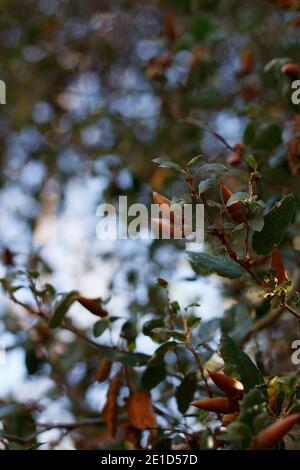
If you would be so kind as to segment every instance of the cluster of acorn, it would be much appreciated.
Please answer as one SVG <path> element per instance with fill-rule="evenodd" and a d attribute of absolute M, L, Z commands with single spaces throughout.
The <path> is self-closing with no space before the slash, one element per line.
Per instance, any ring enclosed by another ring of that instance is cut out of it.
<path fill-rule="evenodd" d="M 243 398 L 244 392 L 245 392 L 243 384 L 239 381 L 231 377 L 219 372 L 208 371 L 209 376 L 217 386 L 219 388 L 225 393 L 226 397 L 206 398 L 194 401 L 190 404 L 196 407 L 210 412 L 214 412 L 218 414 L 223 414 L 222 419 L 222 425 L 226 427 L 232 422 L 236 421 L 239 415 L 239 399 Z M 260 432 L 252 444 L 251 448 L 256 450 L 271 449 L 289 432 L 294 425 L 300 421 L 300 413 L 295 413 L 281 418 Z"/>

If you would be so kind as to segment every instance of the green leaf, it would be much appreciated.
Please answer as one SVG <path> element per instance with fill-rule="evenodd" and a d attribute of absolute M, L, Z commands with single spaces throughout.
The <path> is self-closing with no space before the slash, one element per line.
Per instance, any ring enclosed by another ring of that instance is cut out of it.
<path fill-rule="evenodd" d="M 222 210 L 224 210 L 224 205 L 215 201 L 211 200 L 207 200 L 207 205 L 210 207 L 216 207 Z"/>
<path fill-rule="evenodd" d="M 199 172 L 206 172 L 218 174 L 222 173 L 227 170 L 227 167 L 222 164 L 218 163 L 209 163 L 202 165 L 199 170 L 201 171 Z"/>
<path fill-rule="evenodd" d="M 237 202 L 246 202 L 248 198 L 248 194 L 245 192 L 239 192 L 232 194 L 232 195 L 229 199 L 226 204 L 226 207 L 230 207 L 231 206 Z"/>
<path fill-rule="evenodd" d="M 173 169 L 180 173 L 185 173 L 185 170 L 178 164 L 172 161 L 162 157 L 160 157 L 153 160 L 153 162 L 157 164 L 161 167 L 166 168 Z"/>
<path fill-rule="evenodd" d="M 250 167 L 255 171 L 257 171 L 258 164 L 257 163 L 256 158 L 252 155 L 250 154 L 247 159 L 247 162 Z"/>
<path fill-rule="evenodd" d="M 216 333 L 219 327 L 220 322 L 218 318 L 214 318 L 212 319 L 201 323 L 199 330 L 198 336 L 200 340 L 200 344 L 207 343 L 211 341 L 216 335 Z"/>
<path fill-rule="evenodd" d="M 110 323 L 107 319 L 103 319 L 96 322 L 93 327 L 93 334 L 95 337 L 99 337 L 109 328 L 110 324 Z"/>
<path fill-rule="evenodd" d="M 209 189 L 217 185 L 218 184 L 218 180 L 216 178 L 212 177 L 204 180 L 199 183 L 198 190 L 199 195 L 200 195 Z"/>
<path fill-rule="evenodd" d="M 176 390 L 176 398 L 178 409 L 183 415 L 187 410 L 192 400 L 193 400 L 194 394 L 197 388 L 197 379 L 195 373 L 190 373 L 184 377 L 182 381 Z"/>
<path fill-rule="evenodd" d="M 296 206 L 295 198 L 293 194 L 286 195 L 278 202 L 274 206 L 265 216 L 263 229 L 259 232 L 255 232 L 253 238 L 253 248 L 256 253 L 266 255 L 272 252 L 273 248 L 279 245 L 283 238 L 288 225 L 291 221 L 295 212 Z"/>
<path fill-rule="evenodd" d="M 263 217 L 264 207 L 257 201 L 252 201 L 249 206 L 249 217 L 248 224 L 250 228 L 254 231 L 260 231 L 263 229 L 264 223 L 264 215 Z"/>
<path fill-rule="evenodd" d="M 196 302 L 193 302 L 189 304 L 183 309 L 186 311 L 188 311 L 189 308 L 198 307 L 199 307 L 202 305 Z M 201 320 L 200 317 L 199 320 Z"/>
<path fill-rule="evenodd" d="M 243 268 L 226 256 L 215 256 L 205 253 L 190 253 L 189 258 L 196 272 L 198 273 L 198 268 L 200 268 L 200 273 L 215 273 L 221 276 L 226 277 L 232 279 L 238 278 L 244 274 Z"/>
<path fill-rule="evenodd" d="M 253 429 L 255 434 L 257 434 L 267 427 L 271 424 L 271 419 L 269 414 L 265 411 L 261 412 L 262 413 L 257 414 L 253 420 Z"/>
<path fill-rule="evenodd" d="M 253 122 L 250 122 L 246 127 L 244 131 L 243 141 L 245 145 L 251 145 L 255 138 L 255 134 L 256 130 L 255 125 Z"/>
<path fill-rule="evenodd" d="M 215 27 L 206 19 L 201 16 L 197 16 L 193 21 L 192 28 L 192 33 L 194 37 L 197 41 L 202 41 L 205 37 L 207 35 L 213 31 L 214 31 Z"/>
<path fill-rule="evenodd" d="M 145 336 L 153 336 L 154 333 L 151 331 L 154 330 L 156 328 L 163 328 L 165 325 L 162 319 L 155 319 L 147 321 L 143 324 L 142 331 Z"/>
<path fill-rule="evenodd" d="M 193 158 L 188 162 L 188 166 L 189 168 L 193 166 L 198 163 L 198 162 L 202 157 L 202 155 L 199 155 Z"/>
<path fill-rule="evenodd" d="M 28 271 L 29 276 L 35 279 L 39 278 L 40 274 L 39 272 L 35 271 Z"/>
<path fill-rule="evenodd" d="M 179 301 L 173 301 L 171 304 L 171 306 L 174 312 L 177 313 L 179 310 L 180 312 L 180 306 L 178 302 Z"/>
<path fill-rule="evenodd" d="M 159 337 L 160 341 L 166 341 L 171 338 L 172 338 L 176 339 L 180 341 L 184 341 L 185 337 L 185 334 L 182 332 L 175 330 L 171 330 L 167 328 L 155 328 L 152 330 L 154 335 Z"/>
<path fill-rule="evenodd" d="M 155 387 L 165 379 L 166 375 L 166 368 L 164 363 L 163 362 L 155 366 L 148 366 L 145 370 L 141 378 L 141 383 L 143 388 L 147 390 L 150 390 Z"/>
<path fill-rule="evenodd" d="M 151 358 L 148 362 L 149 366 L 153 366 L 163 362 L 165 355 L 168 351 L 173 350 L 177 347 L 179 343 L 174 341 L 169 341 L 162 344 L 162 345 L 158 347 Z"/>
<path fill-rule="evenodd" d="M 69 309 L 75 300 L 78 295 L 78 291 L 72 291 L 68 293 L 64 295 L 63 295 L 60 301 L 57 305 L 55 309 L 52 317 L 50 320 L 49 324 L 50 328 L 55 328 L 59 326 L 63 320 Z"/>
<path fill-rule="evenodd" d="M 200 324 L 201 320 L 201 318 L 199 317 L 188 317 L 187 322 L 187 326 L 189 330 L 193 330 L 195 328 Z"/>
<path fill-rule="evenodd" d="M 264 406 L 265 398 L 261 390 L 255 389 L 251 389 L 249 392 L 245 394 L 240 404 L 240 415 L 239 420 L 248 425 L 252 427 L 254 419 L 260 414 L 264 411 Z"/>
<path fill-rule="evenodd" d="M 226 335 L 222 335 L 220 346 L 220 352 L 225 364 L 225 372 L 232 374 L 237 374 L 244 386 L 246 391 L 250 390 L 256 386 L 264 383 L 263 377 L 260 372 L 250 358 L 241 350 L 237 347 L 235 343 L 230 337 Z"/>
<path fill-rule="evenodd" d="M 271 150 L 279 146 L 282 142 L 282 135 L 281 128 L 276 124 L 274 123 L 267 126 L 264 126 L 259 129 L 253 145 L 257 148 L 264 150 Z"/>
<path fill-rule="evenodd" d="M 113 362 L 120 362 L 127 365 L 132 366 L 142 366 L 147 364 L 150 358 L 150 356 L 143 353 L 137 353 L 124 351 L 120 351 L 109 346 L 97 344 L 99 349 L 101 358 L 105 358 L 109 359 Z"/>
<path fill-rule="evenodd" d="M 134 341 L 137 335 L 138 334 L 136 325 L 134 322 L 130 321 L 126 321 L 122 327 L 121 333 L 121 337 L 125 339 L 129 342 Z"/>
<path fill-rule="evenodd" d="M 236 421 L 235 421 L 228 426 L 227 431 L 226 438 L 234 442 L 235 446 L 239 449 L 244 449 L 248 448 L 250 444 L 252 439 L 252 435 L 251 428 L 246 424 L 242 422 Z"/>

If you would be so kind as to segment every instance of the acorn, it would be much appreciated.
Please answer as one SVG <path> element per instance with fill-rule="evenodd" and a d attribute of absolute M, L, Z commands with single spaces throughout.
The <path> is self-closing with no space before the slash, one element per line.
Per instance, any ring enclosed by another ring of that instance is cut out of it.
<path fill-rule="evenodd" d="M 246 211 L 242 204 L 239 202 L 235 202 L 235 203 L 228 207 L 226 207 L 227 212 L 232 219 L 236 222 L 240 224 L 246 221 Z M 220 188 L 221 197 L 225 206 L 232 195 L 232 193 L 229 188 L 225 185 L 221 183 Z"/>
<path fill-rule="evenodd" d="M 226 427 L 233 422 L 236 421 L 239 415 L 239 413 L 237 412 L 233 413 L 223 415 L 221 422 L 222 422 L 222 425 Z"/>
<path fill-rule="evenodd" d="M 228 414 L 233 413 L 239 410 L 239 405 L 237 401 L 228 398 L 220 397 L 215 398 L 207 398 L 199 400 L 193 401 L 191 405 L 204 410 L 213 412 L 220 413 Z"/>
<path fill-rule="evenodd" d="M 210 377 L 217 386 L 230 398 L 240 398 L 243 396 L 244 392 L 244 387 L 242 383 L 234 378 L 226 375 L 222 373 L 210 371 L 208 369 L 208 373 Z"/>
<path fill-rule="evenodd" d="M 283 65 L 281 69 L 281 72 L 290 78 L 290 79 L 295 80 L 298 78 L 299 78 L 300 72 L 300 68 L 298 64 L 294 63 L 288 63 L 284 65 Z"/>
<path fill-rule="evenodd" d="M 259 450 L 272 449 L 292 428 L 295 424 L 299 422 L 300 418 L 300 413 L 296 413 L 280 419 L 259 433 L 254 442 L 251 448 L 255 450 Z"/>

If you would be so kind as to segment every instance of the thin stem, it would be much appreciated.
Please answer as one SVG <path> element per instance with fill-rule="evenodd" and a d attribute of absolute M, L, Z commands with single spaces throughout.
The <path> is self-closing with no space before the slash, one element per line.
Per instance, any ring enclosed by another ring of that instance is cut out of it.
<path fill-rule="evenodd" d="M 300 319 L 300 314 L 295 310 L 288 304 L 285 302 L 283 305 L 283 307 L 287 310 L 294 316 L 298 319 Z"/>
<path fill-rule="evenodd" d="M 105 424 L 102 418 L 92 418 L 70 423 L 37 423 L 36 426 L 42 428 L 44 428 L 34 433 L 24 437 L 7 434 L 1 435 L 1 439 L 8 439 L 6 440 L 17 442 L 21 444 L 27 444 L 35 440 L 38 435 L 48 430 L 55 429 L 63 429 L 67 431 L 71 431 L 80 427 L 89 426 L 94 425 Z"/>
<path fill-rule="evenodd" d="M 202 378 L 204 382 L 205 389 L 209 397 L 211 398 L 213 395 L 208 383 L 207 379 L 205 375 L 203 366 L 200 358 L 190 341 L 189 339 L 185 344 L 186 344 L 187 349 L 190 351 L 193 356 L 195 360 L 199 370 Z"/>

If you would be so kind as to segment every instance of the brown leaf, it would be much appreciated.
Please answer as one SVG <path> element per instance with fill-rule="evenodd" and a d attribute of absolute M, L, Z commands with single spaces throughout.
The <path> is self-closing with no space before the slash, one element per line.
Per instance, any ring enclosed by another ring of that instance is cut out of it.
<path fill-rule="evenodd" d="M 173 16 L 171 12 L 167 12 L 165 15 L 164 20 L 164 26 L 165 34 L 172 43 L 175 40 L 176 36 L 176 31 L 175 29 Z"/>
<path fill-rule="evenodd" d="M 246 48 L 242 50 L 241 57 L 241 69 L 244 74 L 249 74 L 252 72 L 253 66 L 253 60 L 251 50 L 248 48 Z"/>
<path fill-rule="evenodd" d="M 140 431 L 133 427 L 130 423 L 128 419 L 124 419 L 121 423 L 121 427 L 125 429 L 125 434 L 124 439 L 132 445 L 135 450 L 141 449 L 140 440 Z"/>
<path fill-rule="evenodd" d="M 275 248 L 272 253 L 271 262 L 271 269 L 275 270 L 276 272 L 276 277 L 278 281 L 279 285 L 280 284 L 284 282 L 287 281 L 288 277 L 286 272 L 282 261 L 281 254 L 278 248 Z"/>
<path fill-rule="evenodd" d="M 9 266 L 13 266 L 14 264 L 14 254 L 9 248 L 5 248 L 2 255 L 2 260 L 4 265 Z"/>
<path fill-rule="evenodd" d="M 110 373 L 112 366 L 112 362 L 110 359 L 106 359 L 106 358 L 102 360 L 101 361 L 96 372 L 96 379 L 98 382 L 102 382 L 106 380 L 108 377 Z"/>
<path fill-rule="evenodd" d="M 102 307 L 101 302 L 99 299 L 92 299 L 81 296 L 78 296 L 76 299 L 80 304 L 93 314 L 102 318 L 107 316 L 108 312 Z"/>
<path fill-rule="evenodd" d="M 118 406 L 117 402 L 118 394 L 120 387 L 121 379 L 121 375 L 117 374 L 112 380 L 107 393 L 106 403 L 102 411 L 101 415 L 107 425 L 108 431 L 111 437 L 115 437 L 116 431 L 117 420 L 118 412 Z"/>
<path fill-rule="evenodd" d="M 134 428 L 142 430 L 148 428 L 156 428 L 157 426 L 156 419 L 153 410 L 151 401 L 151 397 L 147 391 L 141 390 L 130 394 L 126 401 L 125 407 L 129 421 Z"/>
<path fill-rule="evenodd" d="M 171 205 L 171 200 L 166 197 L 155 191 L 153 191 L 153 199 L 156 205 L 159 206 L 163 204 L 165 204 L 170 207 Z"/>

